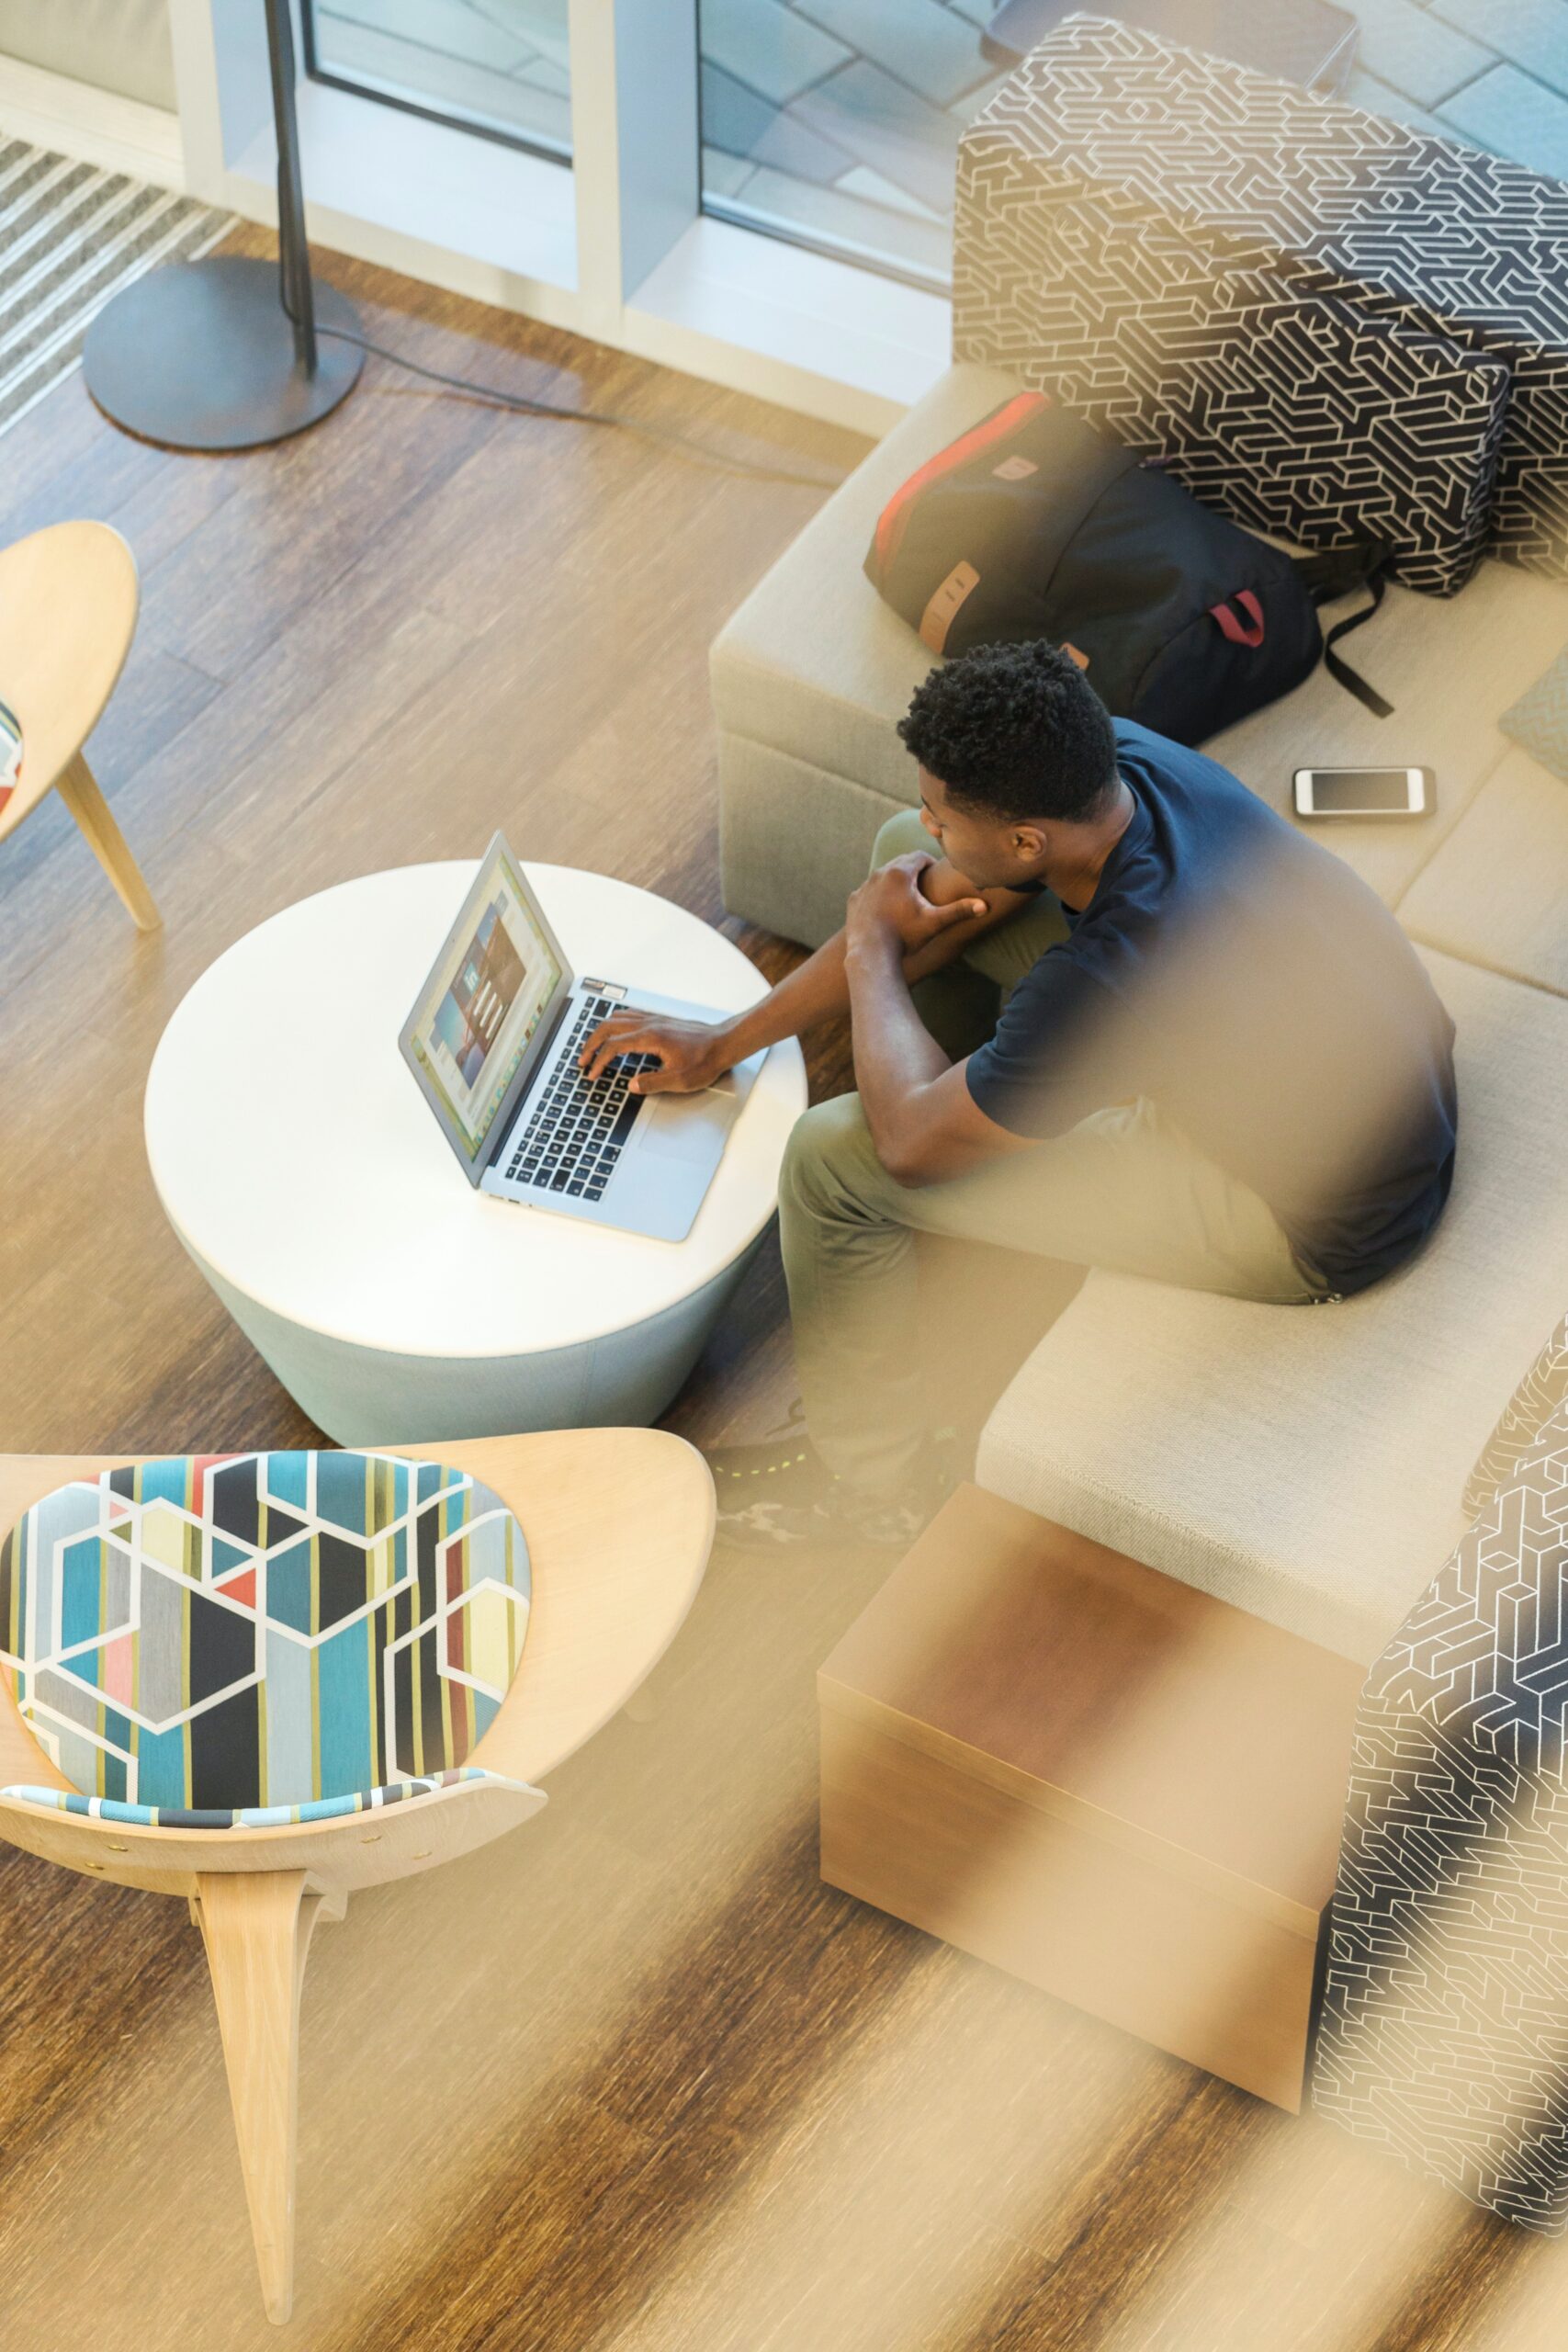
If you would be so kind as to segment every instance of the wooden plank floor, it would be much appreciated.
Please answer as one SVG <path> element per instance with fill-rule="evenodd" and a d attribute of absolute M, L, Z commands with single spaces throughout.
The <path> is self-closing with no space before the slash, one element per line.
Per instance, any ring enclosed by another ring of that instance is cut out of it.
<path fill-rule="evenodd" d="M 660 1685 L 653 1722 L 617 1721 L 558 1777 L 541 1821 L 464 1864 L 363 1898 L 315 1943 L 304 2005 L 299 2296 L 291 2339 L 319 2352 L 1429 2352 L 1557 2345 L 1568 2305 L 1563 2257 L 1385 2166 L 1312 2120 L 1295 2122 L 822 1888 L 814 1855 L 813 1669 L 886 1570 L 846 1554 L 761 1563 L 721 1553 Z M 164 1227 L 141 1150 L 140 1093 L 161 1024 L 193 978 L 241 932 L 287 901 L 374 865 L 478 851 L 498 820 L 528 854 L 596 865 L 719 919 L 705 650 L 718 624 L 819 502 L 817 492 L 716 474 L 658 445 L 430 396 L 371 362 L 363 389 L 324 428 L 278 451 L 217 462 L 164 456 L 116 435 L 73 380 L 0 441 L 0 532 L 93 514 L 125 530 L 143 568 L 143 620 L 130 669 L 94 744 L 100 776 L 167 916 L 164 933 L 141 941 L 54 804 L 0 849 L 0 1444 L 17 1450 L 219 1448 L 310 1440 L 311 1430 L 214 1302 Z M 0 1849 L 0 2337 L 9 2352 L 168 2352 L 266 2344 L 197 1938 L 176 1904 L 90 1885 Z M 635 413 L 750 458 L 838 475 L 861 454 L 852 437 L 352 264 L 330 263 L 379 332 L 436 365 Z M 698 1437 L 763 1423 L 792 1394 L 776 1261 L 752 1283 L 673 1416 Z M 841 1035 L 813 1052 L 818 1091 L 847 1082 Z M 767 970 L 792 951 L 746 936 Z"/>

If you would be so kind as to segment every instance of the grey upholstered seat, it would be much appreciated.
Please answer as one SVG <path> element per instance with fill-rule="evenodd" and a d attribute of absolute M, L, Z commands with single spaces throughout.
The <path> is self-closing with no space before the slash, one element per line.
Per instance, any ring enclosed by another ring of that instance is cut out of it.
<path fill-rule="evenodd" d="M 173 111 L 176 105 L 168 0 L 0 0 L 0 53 L 37 67 L 90 84 L 148 105 Z"/>
<path fill-rule="evenodd" d="M 725 900 L 729 910 L 812 944 L 836 929 L 881 822 L 917 797 L 914 769 L 895 728 L 931 659 L 913 630 L 880 600 L 860 568 L 879 511 L 891 492 L 931 455 L 1020 388 L 1015 379 L 992 368 L 954 366 L 842 484 L 735 614 L 712 649 L 712 689 L 719 731 Z M 1397 904 L 1511 748 L 1495 719 L 1550 664 L 1568 638 L 1568 588 L 1496 562 L 1485 562 L 1461 594 L 1447 601 L 1392 588 L 1382 611 L 1347 650 L 1396 707 L 1393 719 L 1376 718 L 1321 669 L 1292 695 L 1218 737 L 1206 747 L 1275 807 L 1286 809 L 1296 765 L 1427 761 L 1438 770 L 1438 814 L 1422 823 L 1362 823 L 1336 830 L 1332 841 L 1391 904 Z M 1506 877 L 1499 875 L 1498 921 L 1513 922 Z M 1445 945 L 1446 907 L 1431 937 Z M 1568 854 L 1568 820 L 1556 854 Z"/>
<path fill-rule="evenodd" d="M 1251 1306 L 1096 1272 L 997 1406 L 981 1450 L 980 1477 L 996 1491 L 1354 1657 L 1373 1658 L 1458 1536 L 1460 1497 L 1471 1463 L 1568 1292 L 1568 1120 L 1560 1082 L 1568 1054 L 1568 787 L 1508 742 L 1495 718 L 1548 666 L 1568 638 L 1568 588 L 1489 560 L 1461 594 L 1447 602 L 1397 589 L 1355 642 L 1355 657 L 1397 707 L 1393 719 L 1377 720 L 1320 669 L 1303 686 L 1207 747 L 1281 810 L 1297 764 L 1420 759 L 1437 769 L 1438 814 L 1427 821 L 1326 828 L 1323 837 L 1363 872 L 1424 946 L 1461 1033 L 1461 1164 L 1451 1210 L 1426 1258 L 1359 1301 L 1318 1312 Z M 886 814 L 915 797 L 915 776 L 894 727 L 929 659 L 918 638 L 877 599 L 859 567 L 881 503 L 915 466 L 1015 389 L 998 370 L 959 366 L 888 435 L 740 608 L 714 649 L 714 692 L 721 729 L 728 904 L 786 934 L 814 942 L 834 928 Z"/>
<path fill-rule="evenodd" d="M 1568 1001 L 1542 990 L 1428 951 L 1424 957 L 1457 1025 L 1461 1112 L 1459 1168 L 1449 1211 L 1423 1256 L 1359 1298 L 1319 1309 L 1266 1306 L 1096 1272 L 1034 1351 L 993 1413 L 982 1441 L 977 1474 L 994 1492 L 1363 1663 L 1379 1654 L 1462 1532 L 1461 1492 L 1472 1464 L 1568 1293 L 1568 1117 L 1561 1079 L 1568 1065 Z"/>
<path fill-rule="evenodd" d="M 1432 946 L 1568 996 L 1568 782 L 1547 770 L 1517 745 L 1507 751 L 1399 904 L 1400 918 L 1413 937 Z M 1563 595 L 1563 616 L 1568 620 L 1568 597 Z"/>

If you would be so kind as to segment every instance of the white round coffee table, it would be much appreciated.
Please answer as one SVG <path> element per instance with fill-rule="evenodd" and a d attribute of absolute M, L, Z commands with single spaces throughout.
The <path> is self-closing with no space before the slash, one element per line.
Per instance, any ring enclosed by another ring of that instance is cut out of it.
<path fill-rule="evenodd" d="M 152 1063 L 145 1097 L 146 1149 L 160 1199 L 183 1246 L 285 1386 L 322 1430 L 345 1445 L 654 1421 L 682 1383 L 773 1213 L 782 1151 L 807 1097 L 802 1056 L 793 1040 L 769 1053 L 688 1238 L 675 1245 L 564 1219 L 472 1191 L 398 1052 L 399 1031 L 475 876 L 473 862 L 419 865 L 366 876 L 290 906 L 240 939 L 199 978 L 171 1017 Z M 766 983 L 736 947 L 697 919 L 644 889 L 572 868 L 530 865 L 525 870 L 574 967 L 728 1012 L 758 1000 Z"/>

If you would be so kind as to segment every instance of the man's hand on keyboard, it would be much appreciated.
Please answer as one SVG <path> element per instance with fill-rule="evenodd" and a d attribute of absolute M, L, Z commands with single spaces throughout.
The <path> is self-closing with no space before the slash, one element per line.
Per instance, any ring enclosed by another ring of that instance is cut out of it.
<path fill-rule="evenodd" d="M 628 1082 L 632 1093 L 695 1092 L 712 1085 L 732 1064 L 725 1049 L 724 1033 L 720 1027 L 673 1017 L 655 1017 L 630 1008 L 616 1012 L 589 1034 L 579 1053 L 579 1066 L 589 1080 L 597 1079 L 622 1055 L 650 1055 L 656 1057 L 660 1067 L 643 1070 Z"/>

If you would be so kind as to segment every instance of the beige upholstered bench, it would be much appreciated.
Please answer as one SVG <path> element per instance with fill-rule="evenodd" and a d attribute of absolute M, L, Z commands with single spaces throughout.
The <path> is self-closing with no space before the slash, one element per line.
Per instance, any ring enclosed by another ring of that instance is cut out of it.
<path fill-rule="evenodd" d="M 1043 1340 L 992 1413 L 978 1455 L 981 1484 L 1042 1516 L 1365 1664 L 1377 1654 L 1452 1544 L 1468 1468 L 1568 1294 L 1568 786 L 1512 744 L 1496 721 L 1568 642 L 1568 587 L 1488 560 L 1461 595 L 1444 602 L 1396 588 L 1357 641 L 1357 660 L 1396 707 L 1380 722 L 1320 670 L 1301 689 L 1205 747 L 1282 812 L 1297 764 L 1424 761 L 1438 773 L 1438 811 L 1428 821 L 1349 824 L 1326 834 L 1406 923 L 1458 1024 L 1461 1101 L 1461 1158 L 1450 1212 L 1423 1258 L 1362 1298 L 1308 1315 L 1213 1298 L 1097 1272 Z M 914 769 L 894 729 L 930 659 L 913 632 L 879 600 L 859 568 L 881 503 L 919 463 L 1019 387 L 999 370 L 960 364 L 887 435 L 803 532 L 727 626 L 712 650 L 713 692 L 719 730 L 725 891 L 730 910 L 811 944 L 834 930 L 883 820 L 915 798 Z"/>

